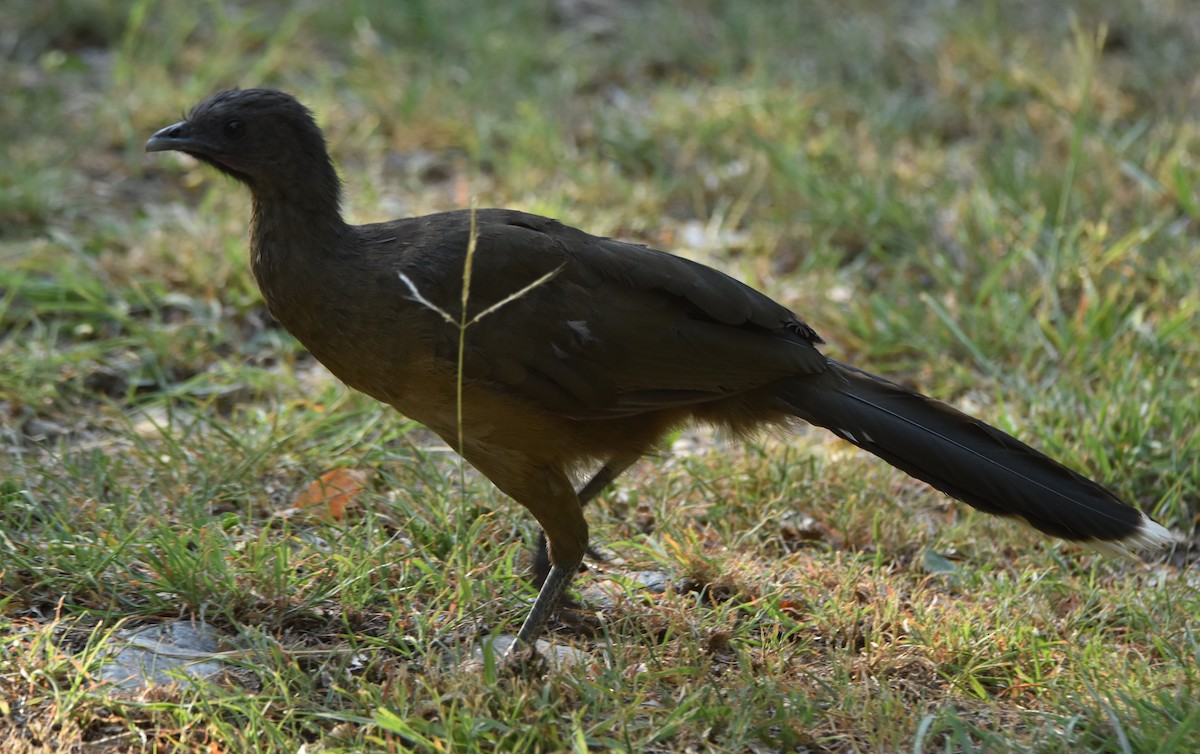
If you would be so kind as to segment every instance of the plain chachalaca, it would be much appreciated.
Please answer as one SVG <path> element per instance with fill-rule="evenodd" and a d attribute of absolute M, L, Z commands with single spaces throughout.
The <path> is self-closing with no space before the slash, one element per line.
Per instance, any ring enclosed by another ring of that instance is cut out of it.
<path fill-rule="evenodd" d="M 1106 489 L 1003 432 L 942 403 L 822 355 L 818 334 L 790 310 L 719 271 L 654 249 L 591 235 L 547 218 L 510 210 L 455 211 L 360 226 L 342 220 L 340 182 L 312 113 L 287 94 L 269 89 L 221 91 L 198 104 L 185 120 L 154 133 L 145 150 L 185 152 L 246 184 L 252 193 L 251 258 L 254 275 L 273 316 L 338 378 L 431 428 L 506 494 L 530 510 L 544 530 L 551 567 L 517 640 L 531 644 L 582 562 L 589 540 L 582 507 L 675 426 L 696 421 L 744 435 L 766 425 L 786 425 L 798 418 L 826 429 L 943 492 L 988 513 L 1020 519 L 1044 533 L 1107 550 L 1126 552 L 1168 545 L 1168 531 Z M 571 476 L 597 462 L 600 470 L 577 492 Z M 469 295 L 463 318 L 464 269 L 473 245 Z"/>

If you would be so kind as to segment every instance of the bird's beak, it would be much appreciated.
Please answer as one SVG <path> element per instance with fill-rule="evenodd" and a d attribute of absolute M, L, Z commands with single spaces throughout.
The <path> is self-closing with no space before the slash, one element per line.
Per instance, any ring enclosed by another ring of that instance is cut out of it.
<path fill-rule="evenodd" d="M 203 143 L 189 135 L 189 125 L 187 121 L 183 121 L 164 128 L 154 133 L 145 144 L 145 152 L 177 151 L 188 152 L 205 151 Z"/>

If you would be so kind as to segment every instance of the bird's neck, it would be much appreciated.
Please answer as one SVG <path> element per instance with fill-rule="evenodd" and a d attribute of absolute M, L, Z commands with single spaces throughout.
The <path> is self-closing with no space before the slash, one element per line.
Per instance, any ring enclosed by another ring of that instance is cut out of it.
<path fill-rule="evenodd" d="M 251 264 L 255 278 L 273 316 L 303 341 L 309 327 L 319 327 L 322 312 L 336 303 L 339 273 L 344 270 L 346 255 L 352 251 L 354 230 L 342 220 L 337 195 L 322 197 L 310 194 L 301 201 L 254 192 L 251 228 Z"/>
<path fill-rule="evenodd" d="M 297 273 L 311 278 L 319 268 L 319 264 L 345 237 L 348 229 L 341 217 L 341 183 L 324 147 L 309 157 L 281 166 L 270 181 L 253 177 L 246 179 L 254 201 L 251 228 L 252 263 L 255 275 L 269 303 L 274 284 L 288 282 L 289 273 Z"/>

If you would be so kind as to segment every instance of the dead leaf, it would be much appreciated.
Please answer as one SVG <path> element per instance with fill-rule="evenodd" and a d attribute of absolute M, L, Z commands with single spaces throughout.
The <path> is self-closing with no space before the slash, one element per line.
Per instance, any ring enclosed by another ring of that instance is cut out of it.
<path fill-rule="evenodd" d="M 342 520 L 346 509 L 364 488 L 368 478 L 368 472 L 360 469 L 339 468 L 327 472 L 313 482 L 297 496 L 293 502 L 293 507 L 316 515 L 327 516 L 334 520 Z"/>

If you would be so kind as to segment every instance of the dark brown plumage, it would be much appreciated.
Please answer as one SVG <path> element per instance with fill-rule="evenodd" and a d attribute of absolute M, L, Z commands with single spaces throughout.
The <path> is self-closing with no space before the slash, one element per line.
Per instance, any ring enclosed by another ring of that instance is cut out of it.
<path fill-rule="evenodd" d="M 1018 518 L 1051 535 L 1119 551 L 1162 546 L 1170 541 L 1167 531 L 1102 487 L 993 427 L 941 403 L 821 355 L 817 333 L 786 308 L 718 271 L 656 250 L 595 236 L 542 217 L 509 210 L 456 211 L 355 227 L 342 222 L 340 184 L 321 133 L 308 110 L 284 92 L 251 89 L 220 92 L 197 105 L 184 121 L 155 133 L 146 150 L 190 153 L 247 185 L 252 192 L 251 257 L 254 274 L 273 315 L 340 379 L 431 428 L 498 486 L 532 512 L 545 531 L 551 568 L 518 639 L 533 640 L 582 561 L 589 539 L 581 507 L 676 425 L 695 420 L 741 433 L 799 418 L 825 428 L 942 491 L 988 513 Z M 463 270 L 474 221 L 476 241 L 468 309 L 462 374 L 462 416 L 456 410 Z M 570 475 L 597 462 L 602 468 L 577 494 Z"/>

